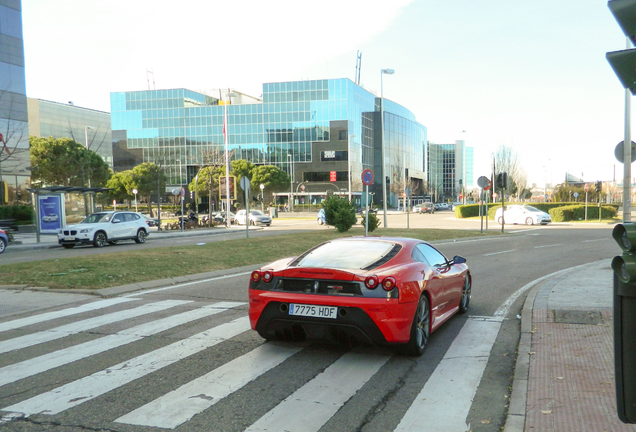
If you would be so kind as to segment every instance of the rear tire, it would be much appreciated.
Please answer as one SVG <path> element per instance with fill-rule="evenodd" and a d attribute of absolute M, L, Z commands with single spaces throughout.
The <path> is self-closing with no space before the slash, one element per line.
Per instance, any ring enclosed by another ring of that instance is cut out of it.
<path fill-rule="evenodd" d="M 411 329 L 409 342 L 406 344 L 405 349 L 406 354 L 414 356 L 421 356 L 423 353 L 427 345 L 430 333 L 430 306 L 426 295 L 422 294 L 419 300 L 418 305 L 413 320 Z"/>
<path fill-rule="evenodd" d="M 502 225 L 504 221 L 505 220 L 501 217 L 499 217 L 497 221 L 500 225 Z"/>
<path fill-rule="evenodd" d="M 0 253 L 3 253 L 5 250 L 7 245 L 5 240 L 3 239 L 5 238 L 0 238 Z"/>
<path fill-rule="evenodd" d="M 459 305 L 458 313 L 463 314 L 468 310 L 469 305 L 471 297 L 472 287 L 471 279 L 469 275 L 466 275 L 463 287 Z"/>
<path fill-rule="evenodd" d="M 534 220 L 530 217 L 528 217 L 525 222 L 526 222 L 526 225 L 534 225 Z"/>
<path fill-rule="evenodd" d="M 147 234 L 146 234 L 145 230 L 141 229 L 139 229 L 137 233 L 137 235 L 135 239 L 135 242 L 139 244 L 145 243 Z"/>

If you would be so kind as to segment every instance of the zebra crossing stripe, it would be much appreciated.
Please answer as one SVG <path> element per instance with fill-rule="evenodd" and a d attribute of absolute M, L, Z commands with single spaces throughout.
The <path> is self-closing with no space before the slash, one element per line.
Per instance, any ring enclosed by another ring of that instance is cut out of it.
<path fill-rule="evenodd" d="M 0 332 L 2 332 L 35 324 L 54 319 L 96 310 L 127 302 L 131 301 L 140 300 L 135 298 L 113 298 L 111 299 L 101 300 L 75 307 L 31 316 L 23 318 L 0 323 Z"/>
<path fill-rule="evenodd" d="M 143 305 L 136 308 L 124 310 L 100 316 L 79 321 L 44 331 L 15 338 L 0 342 L 0 354 L 55 340 L 74 334 L 108 324 L 160 311 L 192 302 L 193 301 L 169 300 L 153 303 Z"/>
<path fill-rule="evenodd" d="M 361 353 L 347 353 L 322 372 L 299 389 L 249 427 L 245 432 L 313 432 L 317 431 L 385 364 L 390 357 L 381 355 L 373 355 Z"/>
<path fill-rule="evenodd" d="M 88 401 L 135 380 L 163 368 L 233 337 L 250 329 L 249 317 L 243 317 L 218 326 L 161 348 L 118 364 L 29 399 L 1 410 L 31 415 L 40 413 L 54 415 Z"/>
<path fill-rule="evenodd" d="M 485 317 L 469 319 L 451 345 L 444 357 L 398 425 L 394 432 L 412 432 L 421 431 L 424 424 L 426 430 L 431 432 L 464 431 L 469 429 L 466 420 L 475 394 L 502 322 L 501 318 Z"/>
<path fill-rule="evenodd" d="M 140 340 L 145 337 L 160 333 L 174 327 L 225 311 L 231 308 L 246 304 L 237 302 L 221 302 L 147 323 L 107 336 L 24 361 L 0 368 L 0 386 L 8 384 L 97 354 Z"/>
<path fill-rule="evenodd" d="M 115 420 L 120 423 L 167 428 L 174 428 L 184 423 L 230 394 L 236 391 L 298 352 L 303 348 L 297 347 L 267 343 L 197 379 Z"/>

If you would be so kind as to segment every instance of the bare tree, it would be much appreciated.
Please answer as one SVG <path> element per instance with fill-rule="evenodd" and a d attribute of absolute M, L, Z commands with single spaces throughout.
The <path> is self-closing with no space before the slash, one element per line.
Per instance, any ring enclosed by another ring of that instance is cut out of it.
<path fill-rule="evenodd" d="M 495 164 L 496 174 L 506 172 L 508 179 L 507 191 L 515 195 L 523 191 L 527 186 L 527 175 L 520 162 L 516 151 L 510 147 L 503 145 L 501 145 L 497 150 L 495 154 Z"/>
<path fill-rule="evenodd" d="M 20 171 L 24 171 L 29 165 L 28 126 L 28 119 L 26 107 L 26 96 L 9 91 L 0 91 L 0 172 L 10 172 L 14 174 Z M 22 105 L 23 109 L 19 109 Z"/>

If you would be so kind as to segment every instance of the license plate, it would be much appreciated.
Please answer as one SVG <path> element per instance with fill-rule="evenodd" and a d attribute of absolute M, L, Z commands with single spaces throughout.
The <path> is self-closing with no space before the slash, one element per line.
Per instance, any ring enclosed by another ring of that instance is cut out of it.
<path fill-rule="evenodd" d="M 327 318 L 336 319 L 338 307 L 326 306 L 304 305 L 302 304 L 289 304 L 289 315 L 298 316 L 304 316 L 322 318 Z"/>
<path fill-rule="evenodd" d="M 74 241 L 75 239 L 75 237 L 64 237 L 64 240 L 69 241 Z"/>

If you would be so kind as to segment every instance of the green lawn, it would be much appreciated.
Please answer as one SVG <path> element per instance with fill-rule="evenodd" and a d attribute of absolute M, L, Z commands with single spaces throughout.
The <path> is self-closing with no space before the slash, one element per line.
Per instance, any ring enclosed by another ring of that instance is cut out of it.
<path fill-rule="evenodd" d="M 191 246 L 156 248 L 149 248 L 126 252 L 126 247 L 118 247 L 119 251 L 115 253 L 81 256 L 62 259 L 2 265 L 2 285 L 23 285 L 61 289 L 96 289 L 212 271 L 268 262 L 289 256 L 297 256 L 315 245 L 339 237 L 351 236 L 352 232 L 340 234 L 335 230 L 330 230 L 257 238 L 241 239 L 210 243 L 200 246 Z M 496 235 L 493 231 L 482 234 L 478 231 L 427 229 L 381 229 L 374 231 L 374 235 L 418 238 L 427 241 Z"/>

